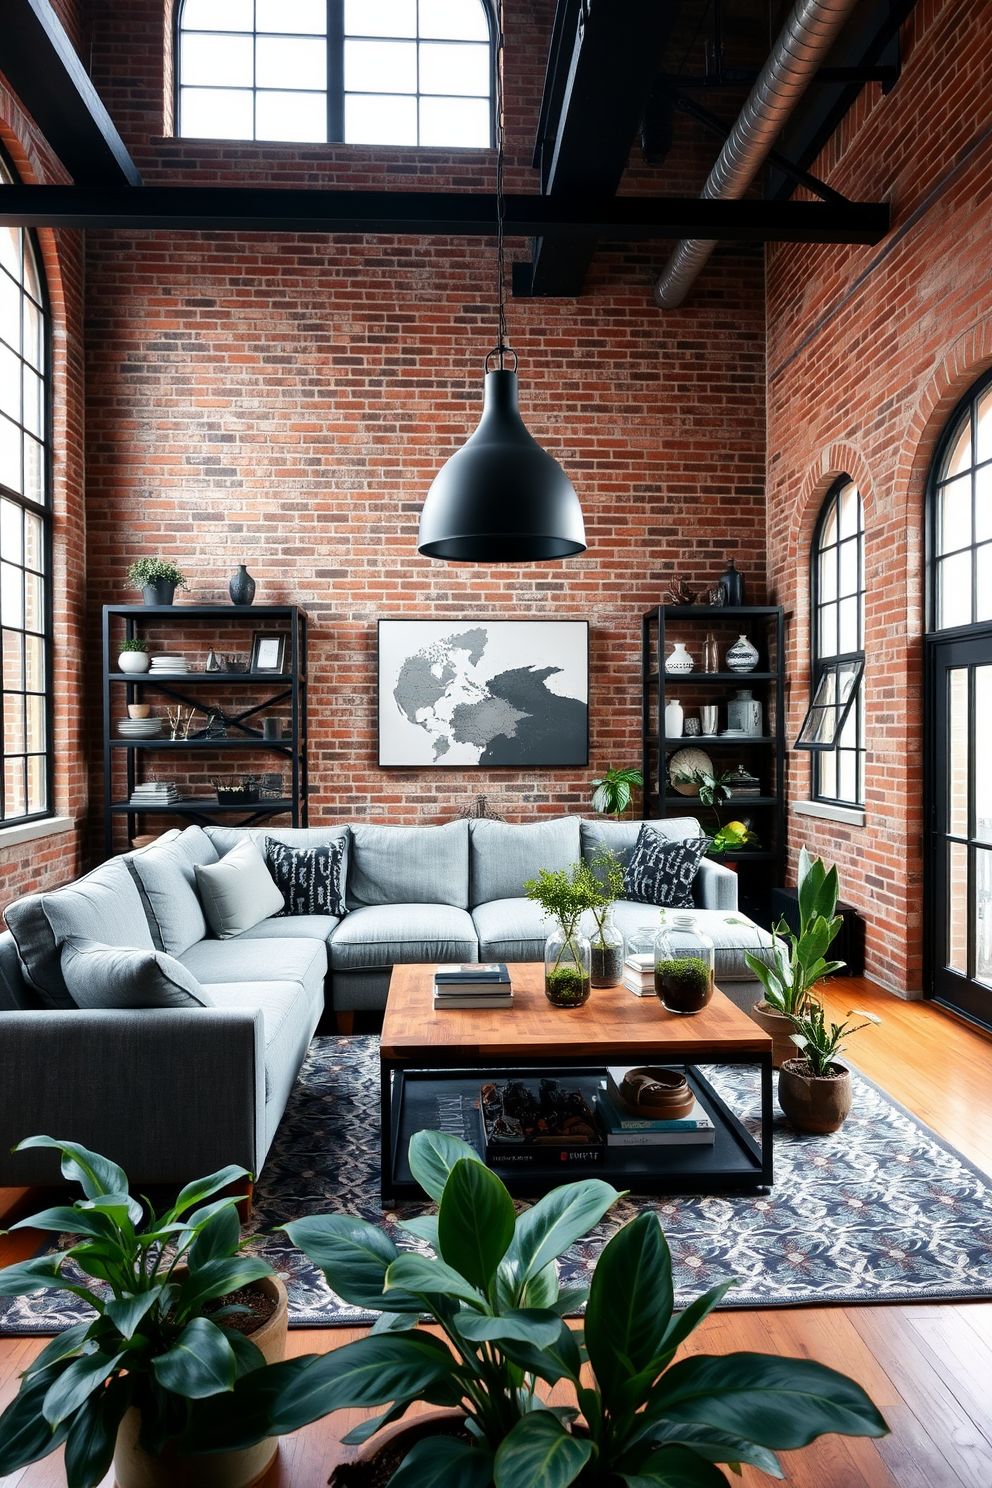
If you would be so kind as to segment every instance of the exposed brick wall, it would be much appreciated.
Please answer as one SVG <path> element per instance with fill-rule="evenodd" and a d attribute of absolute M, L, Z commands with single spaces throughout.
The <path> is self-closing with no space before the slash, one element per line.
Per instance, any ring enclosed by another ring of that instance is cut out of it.
<path fill-rule="evenodd" d="M 851 198 L 892 201 L 894 229 L 881 245 L 855 248 L 775 247 L 767 257 L 768 330 L 769 574 L 773 590 L 790 614 L 791 675 L 790 730 L 795 734 L 808 699 L 808 551 L 819 503 L 836 475 L 846 471 L 860 483 L 866 505 L 867 649 L 867 823 L 863 830 L 794 816 L 790 825 L 793 859 L 802 841 L 840 865 L 843 896 L 858 906 L 868 922 L 867 972 L 894 990 L 918 996 L 922 977 L 922 761 L 923 505 L 928 466 L 941 429 L 956 401 L 992 360 L 988 243 L 992 219 L 992 107 L 987 82 L 990 59 L 987 7 L 978 0 L 924 0 L 905 29 L 903 74 L 890 95 L 868 88 L 815 169 Z M 809 796 L 809 759 L 790 757 L 790 796 Z"/>

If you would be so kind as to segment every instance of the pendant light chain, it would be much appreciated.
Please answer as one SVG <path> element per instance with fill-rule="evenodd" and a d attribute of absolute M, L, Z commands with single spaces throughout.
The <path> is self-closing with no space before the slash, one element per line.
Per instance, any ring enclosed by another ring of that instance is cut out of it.
<path fill-rule="evenodd" d="M 496 130 L 496 179 L 498 342 L 491 355 L 497 356 L 500 370 L 504 369 L 507 351 L 511 352 L 516 368 L 517 356 L 508 345 L 506 315 L 504 218 L 505 214 L 504 183 L 505 121 L 504 109 L 505 89 L 504 60 L 504 13 L 503 0 L 497 0 L 496 13 L 496 65 L 495 76 Z"/>

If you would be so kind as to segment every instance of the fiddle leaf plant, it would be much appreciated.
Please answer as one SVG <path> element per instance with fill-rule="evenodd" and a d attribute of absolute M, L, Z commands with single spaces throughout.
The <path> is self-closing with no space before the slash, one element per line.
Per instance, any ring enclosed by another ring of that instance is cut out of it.
<path fill-rule="evenodd" d="M 602 815 L 612 815 L 618 822 L 631 803 L 633 790 L 643 786 L 643 777 L 641 771 L 636 768 L 614 770 L 611 765 L 603 776 L 592 781 L 593 790 L 591 800 L 593 810 Z"/>
<path fill-rule="evenodd" d="M 773 946 L 760 957 L 745 952 L 745 962 L 762 984 L 765 1004 L 773 1011 L 789 1017 L 802 1013 L 809 1001 L 811 990 L 821 980 L 843 969 L 846 962 L 826 959 L 827 952 L 844 922 L 835 912 L 839 893 L 839 883 L 836 865 L 828 870 L 821 859 L 812 859 L 804 846 L 800 852 L 798 894 L 800 928 L 798 936 L 782 919 L 773 928 Z"/>

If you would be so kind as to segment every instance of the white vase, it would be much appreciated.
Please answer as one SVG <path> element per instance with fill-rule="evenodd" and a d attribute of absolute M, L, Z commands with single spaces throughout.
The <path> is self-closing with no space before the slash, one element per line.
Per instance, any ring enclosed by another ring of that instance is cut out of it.
<path fill-rule="evenodd" d="M 728 670 L 741 674 L 749 673 L 756 667 L 759 657 L 756 647 L 751 643 L 746 635 L 741 634 L 738 639 L 727 651 L 725 660 Z"/>
<path fill-rule="evenodd" d="M 684 711 L 677 699 L 673 699 L 666 704 L 664 716 L 665 730 L 666 737 L 669 739 L 681 737 L 683 731 Z"/>
<path fill-rule="evenodd" d="M 118 657 L 118 667 L 121 672 L 134 673 L 143 673 L 148 671 L 150 666 L 150 659 L 147 652 L 128 651 L 120 653 Z"/>
<path fill-rule="evenodd" d="M 694 661 L 683 642 L 673 642 L 674 648 L 665 661 L 664 667 L 666 674 L 685 674 L 691 672 L 694 668 Z"/>

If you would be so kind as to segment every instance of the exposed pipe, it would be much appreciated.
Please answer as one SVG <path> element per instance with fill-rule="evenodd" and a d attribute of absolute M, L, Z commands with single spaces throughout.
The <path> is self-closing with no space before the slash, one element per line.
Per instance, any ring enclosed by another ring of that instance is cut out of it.
<path fill-rule="evenodd" d="M 797 0 L 700 194 L 703 199 L 741 199 L 765 160 L 776 139 L 828 53 L 857 0 Z M 679 241 L 654 287 L 654 301 L 661 309 L 671 309 L 680 306 L 714 250 L 717 241 L 692 239 Z"/>

